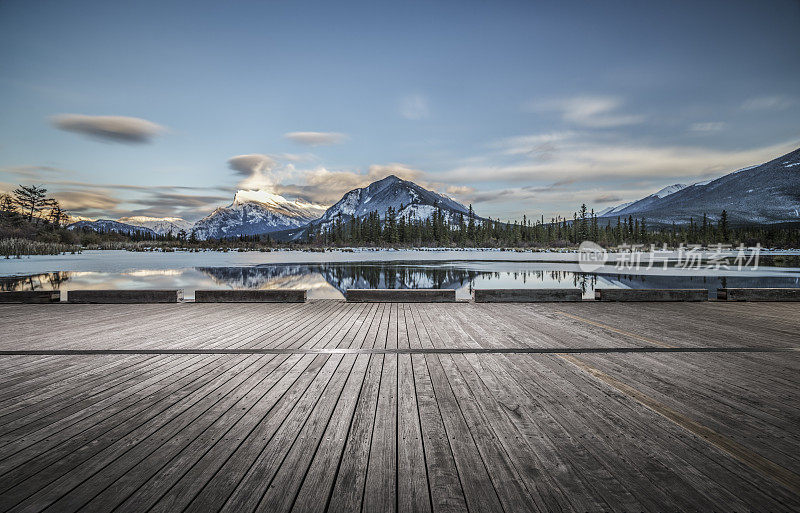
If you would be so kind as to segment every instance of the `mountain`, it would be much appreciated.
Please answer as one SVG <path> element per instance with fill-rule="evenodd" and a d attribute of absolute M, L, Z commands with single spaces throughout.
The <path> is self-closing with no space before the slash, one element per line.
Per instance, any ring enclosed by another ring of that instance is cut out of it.
<path fill-rule="evenodd" d="M 242 235 L 258 235 L 300 227 L 320 217 L 325 211 L 326 207 L 297 200 L 291 201 L 279 195 L 261 191 L 251 191 L 239 190 L 232 203 L 226 207 L 220 207 L 194 225 L 195 234 L 200 239 L 236 237 Z"/>
<path fill-rule="evenodd" d="M 614 215 L 627 215 L 646 210 L 651 205 L 659 200 L 690 186 L 686 184 L 674 184 L 665 187 L 657 192 L 639 200 L 624 203 L 615 207 L 611 207 L 598 213 L 598 217 Z"/>
<path fill-rule="evenodd" d="M 597 217 L 601 217 L 617 213 L 634 203 L 632 200 L 631 202 L 627 202 L 616 206 L 608 207 L 604 209 L 597 213 Z"/>
<path fill-rule="evenodd" d="M 449 222 L 455 222 L 457 215 L 469 213 L 467 207 L 448 197 L 426 189 L 410 181 L 403 180 L 392 175 L 364 187 L 352 190 L 344 195 L 340 201 L 325 211 L 321 218 L 311 223 L 322 228 L 328 227 L 340 215 L 342 221 L 347 221 L 353 217 L 362 218 L 376 210 L 383 219 L 389 207 L 394 209 L 399 217 L 406 217 L 424 220 L 432 216 L 436 209 L 440 207 Z"/>
<path fill-rule="evenodd" d="M 733 224 L 768 224 L 800 221 L 800 148 L 766 163 L 741 169 L 719 178 L 686 186 L 678 183 L 611 213 L 603 213 L 602 218 L 632 215 L 638 218 L 645 218 L 648 223 L 665 224 L 688 224 L 691 217 L 697 222 L 705 213 L 712 222 L 718 220 L 723 209 L 727 211 L 729 222 Z"/>
<path fill-rule="evenodd" d="M 67 226 L 68 230 L 83 229 L 90 229 L 97 232 L 104 233 L 116 232 L 130 235 L 137 233 L 142 235 L 157 236 L 156 232 L 148 228 L 127 224 L 112 220 L 102 219 L 94 221 L 78 221 Z"/>
<path fill-rule="evenodd" d="M 176 236 L 182 229 L 187 233 L 191 233 L 194 223 L 190 222 L 178 217 L 171 217 L 159 218 L 143 216 L 132 216 L 120 218 L 117 221 L 128 225 L 148 228 L 161 235 L 171 233 Z"/>

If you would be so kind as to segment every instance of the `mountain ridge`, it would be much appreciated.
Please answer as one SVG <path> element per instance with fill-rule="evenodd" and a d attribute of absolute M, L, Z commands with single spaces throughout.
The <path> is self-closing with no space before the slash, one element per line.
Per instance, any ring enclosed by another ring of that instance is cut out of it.
<path fill-rule="evenodd" d="M 238 191 L 231 204 L 226 207 L 219 207 L 207 216 L 196 222 L 193 227 L 196 236 L 203 240 L 267 234 L 303 226 L 317 218 L 323 213 L 325 207 L 297 200 L 288 200 L 282 196 L 264 191 Z"/>
<path fill-rule="evenodd" d="M 632 215 L 638 218 L 645 218 L 649 223 L 672 224 L 688 224 L 692 218 L 695 222 L 704 215 L 714 222 L 719 219 L 723 210 L 727 213 L 729 223 L 737 224 L 773 224 L 800 221 L 800 148 L 762 164 L 745 167 L 714 179 L 689 185 L 662 197 L 648 196 L 612 213 L 604 213 L 601 217 L 606 218 Z"/>

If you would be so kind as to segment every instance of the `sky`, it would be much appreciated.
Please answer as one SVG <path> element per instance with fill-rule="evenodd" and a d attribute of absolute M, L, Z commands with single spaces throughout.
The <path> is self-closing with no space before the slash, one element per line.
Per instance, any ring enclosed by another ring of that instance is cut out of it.
<path fill-rule="evenodd" d="M 348 191 L 394 173 L 473 206 L 479 215 L 506 220 L 572 215 L 582 202 L 597 210 L 648 195 L 667 185 L 700 181 L 773 159 L 800 146 L 800 4 L 797 0 L 729 1 L 427 1 L 423 2 L 193 1 L 116 2 L 0 0 L 0 192 L 22 184 L 43 184 L 72 214 L 111 219 L 129 215 L 180 216 L 193 221 L 230 202 L 238 189 L 260 189 L 328 206 Z"/>

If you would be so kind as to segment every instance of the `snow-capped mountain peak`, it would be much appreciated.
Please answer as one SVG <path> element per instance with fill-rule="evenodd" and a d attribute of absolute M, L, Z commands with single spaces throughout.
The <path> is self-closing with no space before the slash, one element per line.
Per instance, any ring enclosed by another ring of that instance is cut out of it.
<path fill-rule="evenodd" d="M 657 192 L 652 195 L 659 198 L 663 198 L 681 190 L 687 187 L 689 184 L 674 184 L 663 188 Z"/>
<path fill-rule="evenodd" d="M 288 200 L 282 196 L 262 190 L 238 190 L 234 197 L 233 205 L 241 204 L 250 202 L 254 202 L 279 205 L 288 202 Z"/>
<path fill-rule="evenodd" d="M 118 222 L 129 225 L 142 227 L 150 229 L 160 235 L 165 235 L 169 233 L 176 235 L 182 230 L 187 233 L 191 232 L 194 223 L 185 220 L 179 217 L 165 217 L 161 218 L 146 216 L 129 216 L 120 218 L 119 217 Z"/>
<path fill-rule="evenodd" d="M 458 214 L 464 215 L 468 213 L 468 208 L 456 201 L 444 195 L 426 189 L 413 182 L 401 179 L 394 175 L 390 175 L 365 187 L 352 190 L 345 194 L 341 200 L 327 210 L 323 216 L 312 224 L 325 228 L 337 218 L 344 221 L 354 217 L 362 218 L 373 212 L 377 212 L 381 218 L 385 217 L 387 211 L 390 207 L 395 211 L 398 217 L 425 219 L 431 217 L 437 208 L 441 209 L 446 219 L 453 222 Z"/>
<path fill-rule="evenodd" d="M 596 214 L 599 217 L 616 213 L 629 206 L 635 202 L 632 201 L 630 202 L 622 203 L 622 204 L 605 208 Z"/>
<path fill-rule="evenodd" d="M 87 229 L 102 233 L 109 233 L 113 232 L 131 235 L 136 234 L 141 235 L 145 235 L 153 237 L 158 234 L 149 228 L 132 225 L 108 219 L 99 219 L 92 221 L 78 221 L 67 226 L 67 230 L 78 230 Z"/>
<path fill-rule="evenodd" d="M 268 191 L 258 190 L 239 190 L 234 197 L 233 202 L 226 207 L 220 207 L 194 225 L 196 236 L 202 239 L 236 237 L 242 235 L 258 235 L 300 227 L 317 218 L 325 212 L 325 206 L 309 203 L 299 200 L 290 200 L 280 195 Z"/>

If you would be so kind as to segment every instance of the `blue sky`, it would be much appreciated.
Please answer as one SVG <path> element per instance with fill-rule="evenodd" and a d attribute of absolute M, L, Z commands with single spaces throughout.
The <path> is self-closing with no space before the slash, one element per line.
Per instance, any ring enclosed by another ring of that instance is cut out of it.
<path fill-rule="evenodd" d="M 230 201 L 239 187 L 257 187 L 327 205 L 347 191 L 393 172 L 474 205 L 478 214 L 506 219 L 568 215 L 584 202 L 597 209 L 639 198 L 672 183 L 698 181 L 779 156 L 800 146 L 800 2 L 790 0 L 705 2 L 301 2 L 109 2 L 0 0 L 0 191 L 19 183 L 45 183 L 73 213 L 114 218 L 128 214 L 197 218 Z"/>

